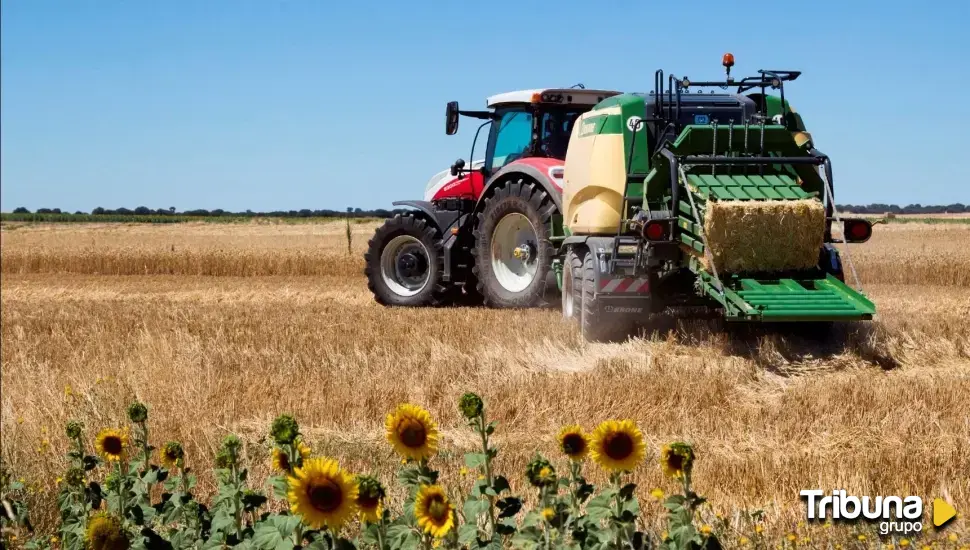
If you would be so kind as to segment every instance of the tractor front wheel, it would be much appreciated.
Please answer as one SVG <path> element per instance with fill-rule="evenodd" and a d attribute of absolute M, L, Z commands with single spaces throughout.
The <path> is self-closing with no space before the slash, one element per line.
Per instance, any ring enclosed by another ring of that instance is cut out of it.
<path fill-rule="evenodd" d="M 365 258 L 365 272 L 368 282 L 368 287 L 374 295 L 377 302 L 386 306 L 417 306 L 436 305 L 442 302 L 447 289 L 440 283 L 442 269 L 440 237 L 434 226 L 412 214 L 397 214 L 377 230 L 369 242 Z"/>
<path fill-rule="evenodd" d="M 473 272 L 486 305 L 500 308 L 537 307 L 544 299 L 554 253 L 549 234 L 550 219 L 557 209 L 548 193 L 534 182 L 521 179 L 496 189 L 492 196 L 485 199 L 484 209 L 479 213 L 475 233 L 475 265 Z"/>

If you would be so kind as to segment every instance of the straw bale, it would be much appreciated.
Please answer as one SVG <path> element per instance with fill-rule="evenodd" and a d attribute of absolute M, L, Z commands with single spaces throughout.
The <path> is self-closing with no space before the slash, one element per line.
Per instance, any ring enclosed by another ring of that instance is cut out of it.
<path fill-rule="evenodd" d="M 815 199 L 797 200 L 745 201 L 712 201 L 708 203 L 704 226 L 706 238 L 718 270 L 725 273 L 766 272 L 806 269 L 816 265 L 824 238 L 825 213 L 821 202 Z M 708 259 L 704 257 L 705 268 L 709 270 Z"/>

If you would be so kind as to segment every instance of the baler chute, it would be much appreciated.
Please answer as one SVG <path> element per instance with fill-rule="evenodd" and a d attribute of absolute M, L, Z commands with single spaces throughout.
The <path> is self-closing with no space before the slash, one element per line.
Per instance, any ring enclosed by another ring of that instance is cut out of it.
<path fill-rule="evenodd" d="M 563 298 L 565 315 L 579 321 L 585 334 L 592 339 L 614 336 L 632 323 L 672 308 L 699 308 L 717 312 L 728 321 L 832 322 L 870 320 L 876 311 L 871 301 L 845 283 L 840 254 L 834 245 L 848 240 L 833 238 L 833 226 L 845 225 L 850 243 L 867 240 L 872 228 L 865 220 L 841 220 L 834 208 L 831 161 L 816 149 L 801 120 L 784 99 L 783 82 L 796 79 L 799 72 L 760 71 L 758 76 L 736 82 L 697 82 L 672 77 L 665 95 L 659 70 L 654 94 L 623 94 L 599 104 L 577 124 L 566 160 L 564 199 L 566 230 Z M 692 87 L 737 87 L 737 94 L 688 93 Z M 780 98 L 765 93 L 768 88 L 782 90 Z M 761 93 L 741 94 L 756 87 Z"/>
<path fill-rule="evenodd" d="M 672 233 L 688 254 L 688 268 L 698 276 L 698 284 L 705 294 L 723 306 L 725 316 L 732 320 L 812 321 L 867 320 L 875 313 L 874 305 L 864 296 L 847 285 L 838 276 L 819 268 L 817 264 L 774 267 L 771 271 L 756 268 L 747 270 L 729 270 L 713 258 L 703 228 L 711 207 L 717 204 L 756 202 L 778 207 L 782 212 L 786 202 L 818 201 L 820 210 L 833 210 L 822 206 L 827 183 L 814 168 L 829 166 L 826 156 L 796 146 L 791 132 L 783 126 L 735 127 L 697 126 L 692 125 L 685 128 L 676 142 L 661 151 L 659 169 L 644 181 L 645 188 L 672 189 L 671 178 L 675 177 L 680 194 L 676 210 L 676 231 Z M 765 144 L 773 153 L 769 156 L 742 156 L 728 146 L 719 151 L 716 144 L 744 143 L 753 133 L 760 144 L 763 131 Z M 815 257 L 820 258 L 819 249 L 831 232 L 833 216 L 825 216 Z M 778 240 L 773 246 L 783 249 L 795 245 L 791 233 L 777 232 Z M 760 228 L 739 226 L 733 229 L 740 233 Z M 779 219 L 776 226 L 785 229 Z"/>

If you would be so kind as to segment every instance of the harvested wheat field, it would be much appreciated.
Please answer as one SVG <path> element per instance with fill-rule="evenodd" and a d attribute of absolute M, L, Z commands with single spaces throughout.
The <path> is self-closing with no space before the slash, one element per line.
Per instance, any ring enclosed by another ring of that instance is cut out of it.
<path fill-rule="evenodd" d="M 970 542 L 970 281 L 970 224 L 878 224 L 871 242 L 851 248 L 849 257 L 880 314 L 870 327 L 843 329 L 825 343 L 789 334 L 737 334 L 709 324 L 686 324 L 667 334 L 615 344 L 587 344 L 561 320 L 558 308 L 515 311 L 476 308 L 386 309 L 376 304 L 365 286 L 362 255 L 375 223 L 354 225 L 350 255 L 342 223 L 312 225 L 224 224 L 5 226 L 2 234 L 2 453 L 4 462 L 33 488 L 30 504 L 35 524 L 54 524 L 56 481 L 65 468 L 66 421 L 83 420 L 89 442 L 100 427 L 128 425 L 124 407 L 137 398 L 147 404 L 153 444 L 179 439 L 200 474 L 199 493 L 215 488 L 208 470 L 222 437 L 231 432 L 242 437 L 254 487 L 270 474 L 268 428 L 278 413 L 294 414 L 314 452 L 335 456 L 352 471 L 374 473 L 392 487 L 399 461 L 384 437 L 384 417 L 401 401 L 427 407 L 442 429 L 441 453 L 435 461 L 445 483 L 471 485 L 459 472 L 462 453 L 476 449 L 476 435 L 468 429 L 455 403 L 466 390 L 483 396 L 489 418 L 499 420 L 497 466 L 519 494 L 531 495 L 522 472 L 537 450 L 564 467 L 554 439 L 561 426 L 577 422 L 589 431 L 606 418 L 635 420 L 647 440 L 647 460 L 633 475 L 646 517 L 660 518 L 662 508 L 650 495 L 652 489 L 676 490 L 657 465 L 660 446 L 676 438 L 692 442 L 697 453 L 693 487 L 711 500 L 702 513 L 729 547 L 746 538 L 821 547 L 832 541 L 862 545 L 857 536 L 873 527 L 863 524 L 805 525 L 800 489 L 845 489 L 850 495 L 922 495 L 927 519 L 933 497 L 945 498 L 964 514 L 943 534 L 927 529 L 915 541 L 941 540 L 946 548 Z M 766 511 L 761 534 L 741 514 L 757 509 Z M 597 483 L 607 478 L 590 463 L 586 472 Z"/>

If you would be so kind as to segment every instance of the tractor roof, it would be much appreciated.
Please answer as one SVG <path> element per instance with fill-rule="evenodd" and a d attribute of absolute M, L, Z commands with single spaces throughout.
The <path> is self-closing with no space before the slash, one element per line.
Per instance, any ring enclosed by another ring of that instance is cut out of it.
<path fill-rule="evenodd" d="M 577 88 L 547 88 L 545 89 L 532 89 L 507 92 L 488 97 L 486 103 L 489 108 L 504 104 L 521 103 L 536 103 L 543 102 L 567 104 L 594 105 L 606 98 L 622 93 L 617 91 L 581 89 Z"/>

